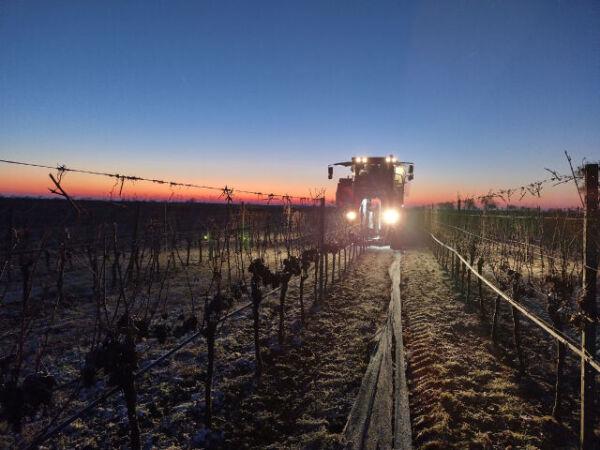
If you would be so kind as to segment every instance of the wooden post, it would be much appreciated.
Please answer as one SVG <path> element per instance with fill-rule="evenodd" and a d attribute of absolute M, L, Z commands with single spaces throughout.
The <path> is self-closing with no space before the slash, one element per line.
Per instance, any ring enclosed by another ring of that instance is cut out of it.
<path fill-rule="evenodd" d="M 14 244 L 15 236 L 14 229 L 14 225 L 13 221 L 14 217 L 13 207 L 11 205 L 8 215 L 7 220 L 6 241 L 6 262 L 7 278 L 9 282 L 12 281 L 12 272 L 11 268 L 12 266 L 12 252 Z"/>
<path fill-rule="evenodd" d="M 467 271 L 465 263 L 461 261 L 460 266 L 460 286 L 461 294 L 465 299 L 465 294 L 466 282 L 465 277 L 466 279 L 466 271 Z"/>
<path fill-rule="evenodd" d="M 165 201 L 164 206 L 164 234 L 165 252 L 167 253 L 169 252 L 168 231 L 167 210 L 167 204 Z"/>
<path fill-rule="evenodd" d="M 199 265 L 201 265 L 203 261 L 203 253 L 202 246 L 204 238 L 202 234 L 199 239 L 198 247 L 199 259 Z"/>
<path fill-rule="evenodd" d="M 253 275 L 251 281 L 251 293 L 252 305 L 253 325 L 256 367 L 255 374 L 257 379 L 260 379 L 262 372 L 262 359 L 260 349 L 260 340 L 259 329 L 260 321 L 259 310 L 262 299 L 262 293 L 259 286 L 259 280 L 257 276 Z"/>
<path fill-rule="evenodd" d="M 522 346 L 521 333 L 521 329 L 518 310 L 513 306 L 511 307 L 513 322 L 513 340 L 517 354 L 519 363 L 519 371 L 520 375 L 524 375 L 526 370 L 525 365 L 525 357 Z"/>
<path fill-rule="evenodd" d="M 320 254 L 315 258 L 314 267 L 314 287 L 313 285 L 314 293 L 314 301 L 318 303 L 318 293 L 319 295 L 318 288 L 318 276 L 320 261 Z"/>
<path fill-rule="evenodd" d="M 231 236 L 231 202 L 229 198 L 226 207 L 226 216 L 225 237 L 226 251 L 227 281 L 228 285 L 230 288 L 232 283 L 231 268 L 230 242 Z"/>
<path fill-rule="evenodd" d="M 319 301 L 323 300 L 324 292 L 324 264 L 323 257 L 325 248 L 325 199 L 323 196 L 320 200 L 319 223 L 319 251 L 320 255 L 319 274 Z"/>
<path fill-rule="evenodd" d="M 331 280 L 331 284 L 334 284 L 335 282 L 336 261 L 336 255 L 335 250 L 332 254 L 332 263 Z"/>
<path fill-rule="evenodd" d="M 471 280 L 472 276 L 471 274 L 471 270 L 467 270 L 466 283 L 466 303 L 470 303 L 471 291 Z M 472 267 L 473 263 L 473 255 L 471 255 L 470 264 Z"/>
<path fill-rule="evenodd" d="M 500 311 L 499 312 L 501 296 L 497 295 L 494 302 L 494 310 L 492 320 L 492 327 L 491 334 L 492 340 L 495 344 L 496 342 L 496 333 L 497 327 Z"/>
<path fill-rule="evenodd" d="M 467 270 L 467 279 L 466 281 L 467 285 L 466 302 L 468 303 L 470 302 L 471 292 L 471 283 L 472 275 L 471 270 Z M 474 241 L 472 241 L 469 250 L 469 263 L 473 268 L 475 257 L 476 247 Z"/>
<path fill-rule="evenodd" d="M 243 256 L 243 254 L 246 249 L 246 240 L 245 242 L 246 234 L 246 226 L 245 222 L 246 212 L 245 204 L 243 201 L 241 204 L 241 229 L 240 248 L 240 252 Z M 242 257 L 242 261 L 243 263 L 243 259 Z"/>
<path fill-rule="evenodd" d="M 583 282 L 583 297 L 580 304 L 583 313 L 586 318 L 582 332 L 581 343 L 583 352 L 594 357 L 596 353 L 597 288 L 598 250 L 595 240 L 599 235 L 598 200 L 598 164 L 585 164 L 585 208 L 583 246 L 584 259 Z M 581 378 L 580 445 L 581 449 L 591 449 L 595 446 L 594 425 L 596 411 L 594 406 L 595 386 L 595 378 L 596 374 L 593 368 L 582 358 L 581 365 Z"/>
<path fill-rule="evenodd" d="M 323 288 L 324 292 L 327 292 L 327 288 L 329 280 L 328 281 L 329 271 L 329 258 L 328 251 L 329 250 L 325 249 L 324 256 L 324 283 L 323 281 L 324 286 Z"/>
<path fill-rule="evenodd" d="M 480 313 L 483 318 L 485 315 L 484 302 L 483 289 L 483 285 L 482 281 L 479 277 L 478 280 L 478 289 L 479 299 Z M 477 266 L 477 270 L 480 275 L 483 275 L 483 270 L 484 260 L 481 256 L 478 260 Z"/>
<path fill-rule="evenodd" d="M 288 288 L 289 280 L 289 276 L 286 274 L 281 284 L 280 290 L 280 294 L 279 301 L 280 299 L 279 312 L 279 319 L 278 340 L 279 346 L 283 345 L 284 340 L 285 336 L 285 300 Z"/>

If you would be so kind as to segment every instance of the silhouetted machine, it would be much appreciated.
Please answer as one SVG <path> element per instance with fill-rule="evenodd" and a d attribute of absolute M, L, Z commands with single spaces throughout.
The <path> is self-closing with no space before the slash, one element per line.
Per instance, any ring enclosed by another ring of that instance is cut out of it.
<path fill-rule="evenodd" d="M 379 239 L 389 242 L 394 249 L 399 247 L 406 183 L 414 179 L 414 163 L 398 161 L 393 155 L 383 157 L 353 157 L 351 161 L 336 163 L 328 167 L 328 178 L 333 179 L 333 166 L 350 167 L 352 175 L 348 177 L 339 179 L 336 194 L 336 205 L 343 210 L 347 220 L 351 222 L 360 221 L 362 228 L 370 239 Z"/>

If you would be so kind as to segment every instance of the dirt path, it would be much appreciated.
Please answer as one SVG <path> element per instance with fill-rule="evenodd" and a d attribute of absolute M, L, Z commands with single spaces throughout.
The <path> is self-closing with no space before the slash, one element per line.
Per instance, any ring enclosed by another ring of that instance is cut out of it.
<path fill-rule="evenodd" d="M 450 281 L 429 251 L 409 250 L 403 257 L 401 294 L 403 303 L 403 314 L 414 444 L 416 448 L 573 448 L 572 436 L 562 433 L 554 420 L 543 414 L 539 402 L 528 389 L 527 380 L 519 378 L 516 370 L 496 356 L 487 331 L 474 310 L 470 310 L 456 297 Z"/>

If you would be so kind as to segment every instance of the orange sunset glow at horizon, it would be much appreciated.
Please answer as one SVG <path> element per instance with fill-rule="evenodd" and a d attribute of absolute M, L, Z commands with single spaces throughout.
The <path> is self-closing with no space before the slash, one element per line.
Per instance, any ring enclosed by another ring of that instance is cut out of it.
<path fill-rule="evenodd" d="M 172 201 L 177 202 L 193 201 L 211 203 L 220 203 L 225 201 L 221 191 L 177 186 L 153 183 L 148 181 L 124 181 L 122 185 L 119 180 L 107 177 L 68 172 L 63 175 L 61 184 L 68 194 L 75 198 L 102 200 Z M 27 167 L 2 165 L 0 169 L 0 194 L 12 197 L 41 197 L 46 198 L 57 197 L 49 191 L 54 187 L 48 175 L 52 173 L 56 178 L 56 171 Z M 265 182 L 262 186 L 236 185 L 228 185 L 233 191 L 233 202 L 240 202 L 264 204 L 268 199 L 267 194 L 288 195 L 294 198 L 294 203 L 300 203 L 299 197 L 308 199 L 313 198 L 320 192 L 324 192 L 327 202 L 331 204 L 335 202 L 335 184 L 331 183 L 327 186 L 321 186 L 308 190 L 304 186 L 291 184 L 284 185 Z M 423 206 L 448 202 L 456 202 L 457 198 L 467 198 L 488 193 L 485 189 L 465 189 L 461 192 L 443 183 L 420 183 L 418 179 L 410 184 L 405 206 Z M 539 198 L 528 195 L 521 200 L 517 194 L 511 200 L 511 204 L 518 207 L 567 208 L 577 208 L 579 204 L 575 186 L 570 184 L 548 188 Z M 209 183 L 204 180 L 174 180 L 178 182 L 207 185 L 219 187 L 220 183 Z M 261 192 L 266 195 L 261 196 L 239 192 L 243 190 Z M 272 203 L 281 202 L 281 198 L 273 198 Z M 505 206 L 504 202 L 497 200 L 498 207 Z"/>

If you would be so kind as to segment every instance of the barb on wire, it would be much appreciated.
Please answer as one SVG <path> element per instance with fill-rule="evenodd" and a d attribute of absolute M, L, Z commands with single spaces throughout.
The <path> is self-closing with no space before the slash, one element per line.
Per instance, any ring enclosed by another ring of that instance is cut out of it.
<path fill-rule="evenodd" d="M 581 178 L 572 168 L 572 175 L 561 174 L 554 170 L 546 168 L 544 169 L 552 175 L 545 179 L 534 181 L 530 183 L 515 187 L 495 190 L 490 189 L 487 194 L 475 195 L 463 199 L 463 202 L 472 201 L 477 201 L 485 206 L 493 203 L 494 199 L 499 199 L 505 203 L 510 204 L 511 200 L 515 194 L 519 194 L 519 201 L 523 200 L 527 195 L 531 195 L 532 197 L 541 198 L 542 191 L 545 185 L 552 183 L 553 187 L 573 181 L 577 184 L 577 180 Z M 450 202 L 440 202 L 447 205 Z M 581 199 L 581 194 L 578 189 L 579 195 Z"/>
<path fill-rule="evenodd" d="M 71 172 L 106 177 L 115 179 L 115 187 L 120 184 L 120 196 L 122 192 L 124 183 L 128 181 L 134 182 L 141 181 L 163 185 L 167 184 L 171 187 L 180 187 L 223 192 L 223 188 L 214 186 L 150 178 L 141 177 L 133 175 L 125 175 L 117 173 L 112 173 L 96 171 L 92 170 L 71 168 L 64 165 L 51 166 L 47 165 L 12 160 L 0 159 L 0 163 L 33 167 L 48 169 L 58 171 L 57 180 L 59 182 L 66 172 Z M 301 200 L 307 197 L 287 195 L 289 194 L 280 194 L 272 193 L 268 195 L 272 199 L 277 198 L 282 199 L 285 195 L 291 199 Z M 236 192 L 244 194 L 263 196 L 263 192 L 239 189 L 236 189 Z M 234 193 L 232 188 L 226 186 L 226 189 L 230 190 L 230 194 Z"/>
<path fill-rule="evenodd" d="M 226 185 L 222 190 L 222 192 L 219 198 L 224 198 L 228 204 L 233 202 L 233 192 L 234 192 L 233 188 L 230 188 Z"/>
<path fill-rule="evenodd" d="M 57 179 L 58 183 L 61 183 L 62 181 L 63 175 L 64 175 L 66 170 L 66 166 L 64 165 L 57 165 Z"/>

